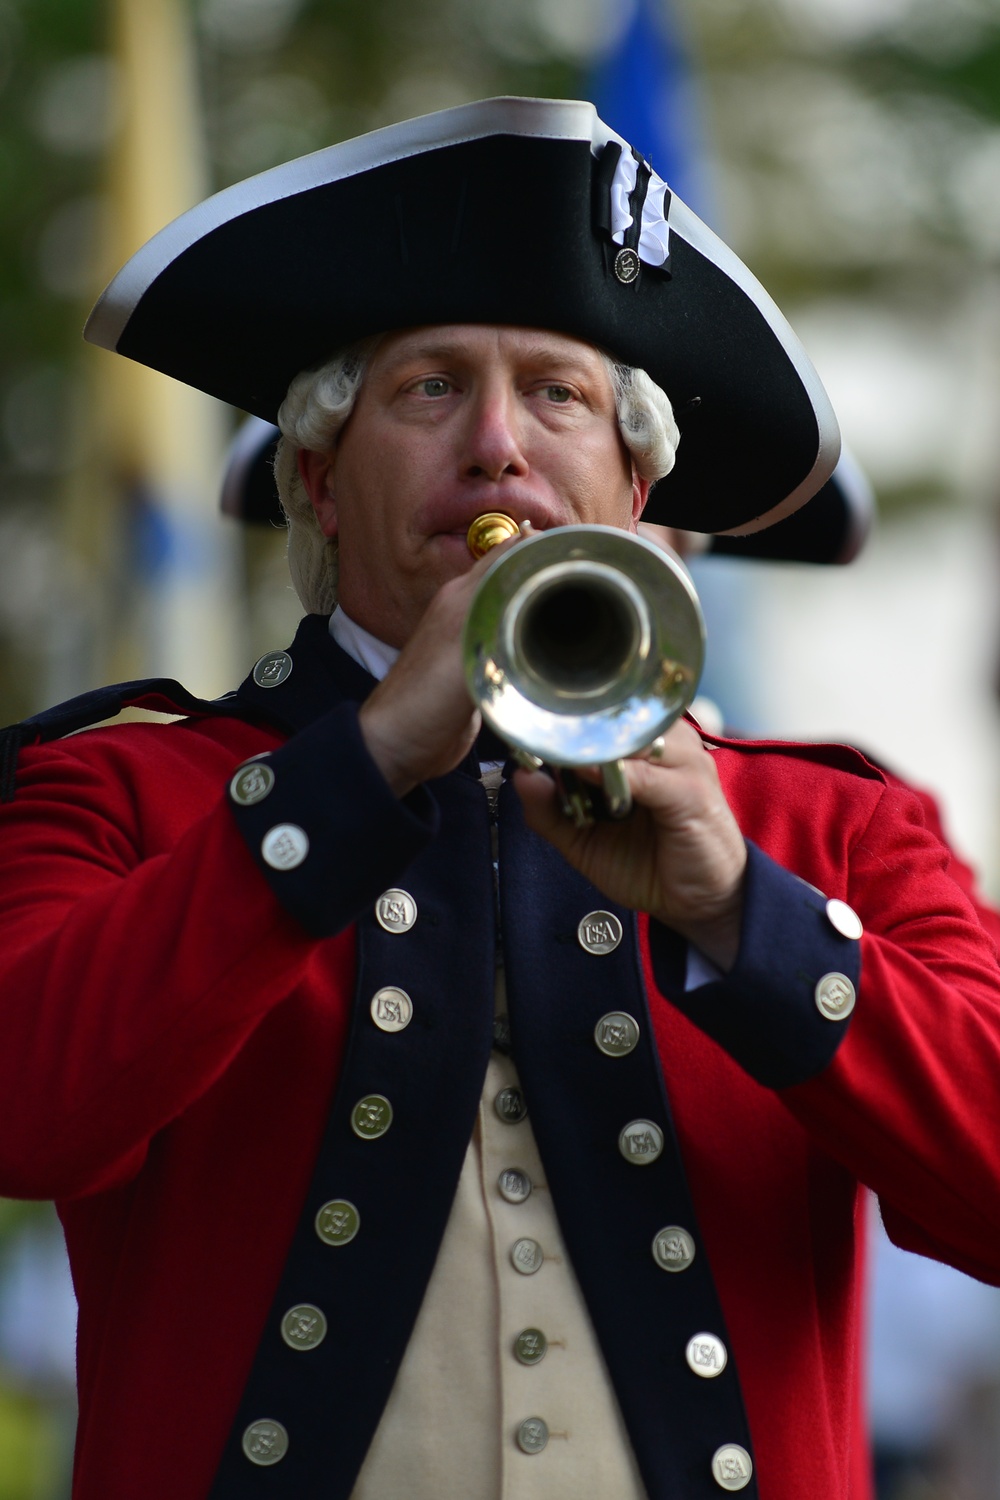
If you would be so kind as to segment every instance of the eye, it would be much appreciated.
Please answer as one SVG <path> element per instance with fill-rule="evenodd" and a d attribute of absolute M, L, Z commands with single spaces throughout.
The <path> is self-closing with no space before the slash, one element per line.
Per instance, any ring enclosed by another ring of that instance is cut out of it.
<path fill-rule="evenodd" d="M 423 395 L 432 398 L 438 398 L 447 394 L 449 387 L 448 382 L 440 377 L 428 377 L 418 382 L 416 389 Z"/>
<path fill-rule="evenodd" d="M 550 401 L 556 404 L 566 404 L 572 400 L 572 393 L 567 387 L 556 384 L 545 387 L 545 394 Z"/>

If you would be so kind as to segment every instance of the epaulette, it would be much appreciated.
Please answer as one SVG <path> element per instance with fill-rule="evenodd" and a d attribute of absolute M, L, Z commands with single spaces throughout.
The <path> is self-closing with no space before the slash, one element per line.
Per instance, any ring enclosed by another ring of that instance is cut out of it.
<path fill-rule="evenodd" d="M 14 800 L 17 759 L 22 747 L 51 741 L 115 717 L 126 708 L 133 707 L 164 713 L 196 717 L 220 716 L 255 717 L 255 708 L 234 691 L 213 700 L 198 699 L 174 679 L 152 678 L 131 681 L 89 691 L 0 730 L 0 804 Z"/>

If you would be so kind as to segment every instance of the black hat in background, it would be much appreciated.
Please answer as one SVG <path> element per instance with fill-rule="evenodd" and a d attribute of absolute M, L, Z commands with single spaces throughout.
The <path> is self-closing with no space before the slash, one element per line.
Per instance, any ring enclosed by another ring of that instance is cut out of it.
<path fill-rule="evenodd" d="M 488 100 L 405 122 L 300 158 L 221 192 L 175 220 L 137 252 L 107 288 L 88 321 L 86 337 L 271 421 L 293 376 L 360 338 L 396 328 L 470 322 L 548 328 L 580 338 L 649 373 L 671 398 L 683 439 L 674 471 L 652 493 L 645 519 L 703 532 L 754 531 L 793 513 L 827 481 L 840 453 L 837 423 L 816 372 L 779 310 L 739 258 L 707 228 L 587 102 L 507 98 Z"/>
<path fill-rule="evenodd" d="M 816 495 L 790 517 L 750 536 L 712 536 L 708 550 L 711 555 L 728 555 L 752 560 L 842 564 L 851 563 L 861 550 L 872 527 L 876 506 L 874 491 L 855 457 L 845 448 L 833 474 Z M 221 512 L 240 521 L 283 528 L 285 522 L 272 469 L 281 432 L 274 424 L 252 416 L 240 425 L 230 445 L 220 498 Z"/>
<path fill-rule="evenodd" d="M 852 562 L 864 547 L 876 518 L 876 497 L 869 479 L 849 449 L 842 448 L 840 458 L 832 475 L 813 498 L 791 515 L 764 530 L 742 536 L 713 536 L 708 551 L 713 555 L 724 555 L 751 560 L 800 562 L 843 565 Z"/>

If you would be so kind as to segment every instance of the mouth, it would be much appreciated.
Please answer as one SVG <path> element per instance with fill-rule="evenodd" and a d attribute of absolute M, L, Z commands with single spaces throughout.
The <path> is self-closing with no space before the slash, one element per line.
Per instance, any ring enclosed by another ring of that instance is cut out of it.
<path fill-rule="evenodd" d="M 456 540 L 467 546 L 470 529 L 474 522 L 487 515 L 503 517 L 510 521 L 516 529 L 508 533 L 542 531 L 561 524 L 561 518 L 551 513 L 551 508 L 530 497 L 511 497 L 501 502 L 495 497 L 485 498 L 475 505 L 465 501 L 460 505 L 444 507 L 428 516 L 425 535 L 450 541 Z M 493 540 L 505 540 L 504 522 L 500 521 L 497 528 L 499 533 Z"/>

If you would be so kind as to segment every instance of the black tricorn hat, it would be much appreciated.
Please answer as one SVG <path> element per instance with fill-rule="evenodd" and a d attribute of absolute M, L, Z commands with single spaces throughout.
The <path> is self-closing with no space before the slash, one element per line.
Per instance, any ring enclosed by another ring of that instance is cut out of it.
<path fill-rule="evenodd" d="M 91 315 L 84 336 L 271 421 L 293 377 L 354 340 L 391 329 L 450 323 L 486 323 L 548 328 L 580 338 L 649 373 L 671 398 L 682 437 L 675 470 L 653 492 L 646 519 L 700 531 L 754 531 L 791 514 L 827 481 L 840 452 L 837 423 L 816 372 L 779 310 L 739 258 L 675 196 L 643 159 L 584 102 L 499 98 L 424 116 L 311 154 L 226 189 L 175 220 L 137 252 L 109 285 Z"/>

